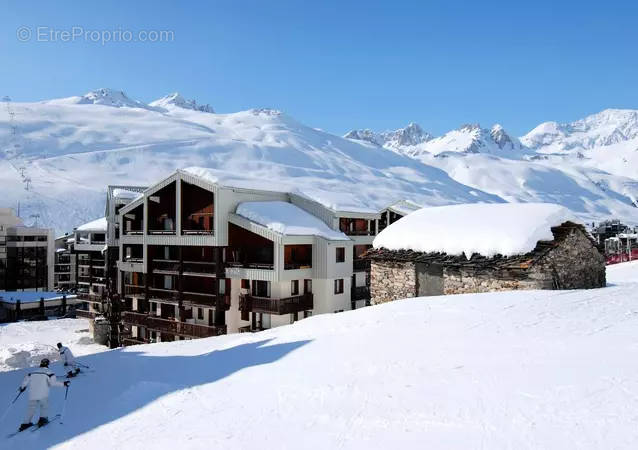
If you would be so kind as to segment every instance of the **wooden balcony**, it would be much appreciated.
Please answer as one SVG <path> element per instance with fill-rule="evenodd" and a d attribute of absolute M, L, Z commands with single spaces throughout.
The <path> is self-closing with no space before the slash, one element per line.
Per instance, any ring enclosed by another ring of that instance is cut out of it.
<path fill-rule="evenodd" d="M 258 297 L 250 295 L 240 295 L 240 300 L 239 309 L 242 311 L 280 315 L 304 311 L 313 309 L 313 294 L 310 293 L 301 295 L 284 298 L 274 298 Z"/>
<path fill-rule="evenodd" d="M 181 336 L 196 338 L 202 338 L 222 335 L 226 333 L 226 326 L 209 326 L 192 324 L 175 320 L 165 319 L 150 315 L 132 312 L 124 312 L 122 315 L 122 321 L 127 324 L 144 327 L 150 330 Z"/>

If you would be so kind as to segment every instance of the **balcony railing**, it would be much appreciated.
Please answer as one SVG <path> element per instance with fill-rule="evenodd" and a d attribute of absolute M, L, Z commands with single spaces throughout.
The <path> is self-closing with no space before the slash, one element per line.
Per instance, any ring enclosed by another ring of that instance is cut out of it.
<path fill-rule="evenodd" d="M 145 288 L 144 286 L 125 284 L 125 295 L 133 295 L 137 296 L 146 294 L 145 293 Z"/>
<path fill-rule="evenodd" d="M 202 338 L 222 335 L 226 333 L 226 326 L 207 326 L 188 323 L 175 320 L 165 319 L 158 317 L 145 314 L 130 312 L 122 312 L 122 322 L 137 326 L 141 326 L 151 330 L 177 335 L 198 338 Z"/>
<path fill-rule="evenodd" d="M 143 257 L 125 257 L 124 260 L 124 262 L 131 263 L 142 263 L 144 262 Z"/>
<path fill-rule="evenodd" d="M 215 235 L 214 230 L 203 230 L 205 229 L 199 230 L 187 229 L 183 229 L 182 232 L 183 235 Z"/>
<path fill-rule="evenodd" d="M 356 287 L 351 290 L 351 300 L 365 300 L 370 299 L 370 288 L 367 286 L 363 286 L 359 287 Z"/>
<path fill-rule="evenodd" d="M 187 261 L 184 261 L 183 266 L 183 273 L 188 274 L 203 274 L 212 275 L 216 274 L 216 264 L 213 262 Z"/>
<path fill-rule="evenodd" d="M 77 299 L 87 302 L 94 303 L 103 303 L 107 301 L 107 296 L 105 295 L 86 293 L 78 293 L 77 295 Z"/>
<path fill-rule="evenodd" d="M 250 295 L 240 295 L 239 310 L 245 311 L 281 315 L 304 311 L 313 309 L 313 293 L 306 294 L 284 298 L 274 298 L 258 297 Z"/>
<path fill-rule="evenodd" d="M 339 230 L 349 236 L 374 236 L 375 234 L 374 230 Z"/>
<path fill-rule="evenodd" d="M 357 259 L 353 260 L 353 271 L 358 272 L 366 271 L 370 270 L 370 260 L 364 259 Z"/>
<path fill-rule="evenodd" d="M 152 267 L 153 271 L 171 272 L 176 273 L 179 271 L 179 261 L 177 260 L 161 259 L 163 260 L 152 260 Z"/>
<path fill-rule="evenodd" d="M 274 263 L 262 263 L 254 262 L 256 263 L 246 262 L 227 262 L 226 265 L 227 267 L 236 268 L 263 269 L 261 270 L 274 270 Z"/>
<path fill-rule="evenodd" d="M 123 235 L 143 235 L 143 230 L 124 230 Z"/>
<path fill-rule="evenodd" d="M 288 263 L 284 265 L 284 270 L 308 269 L 312 268 L 312 262 L 291 262 L 293 263 Z"/>

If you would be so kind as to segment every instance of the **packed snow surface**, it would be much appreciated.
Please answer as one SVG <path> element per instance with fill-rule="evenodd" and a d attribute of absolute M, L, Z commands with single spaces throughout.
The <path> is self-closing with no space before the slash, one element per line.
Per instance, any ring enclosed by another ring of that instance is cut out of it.
<path fill-rule="evenodd" d="M 236 213 L 275 232 L 285 235 L 293 235 L 316 236 L 331 240 L 350 240 L 344 233 L 330 229 L 324 222 L 293 204 L 281 201 L 266 201 L 264 202 L 248 202 L 240 203 L 237 208 Z"/>
<path fill-rule="evenodd" d="M 469 448 L 504 449 L 633 449 L 638 439 L 638 307 L 638 264 L 630 263 L 608 268 L 610 287 L 591 290 L 555 291 L 523 291 L 408 299 L 339 314 L 318 315 L 287 326 L 259 333 L 131 347 L 78 358 L 95 371 L 71 380 L 64 425 L 54 424 L 36 433 L 26 433 L 7 440 L 4 436 L 18 427 L 26 407 L 25 399 L 21 397 L 0 426 L 1 448 L 27 450 L 51 447 L 58 449 L 114 448 L 199 449 L 302 448 L 306 449 Z M 8 405 L 26 370 L 0 373 L 0 398 Z M 53 389 L 50 411 L 61 411 L 64 389 Z M 63 372 L 59 364 L 52 364 L 56 373 Z"/>
<path fill-rule="evenodd" d="M 0 324 L 0 373 L 16 369 L 37 366 L 42 358 L 48 358 L 52 361 L 56 361 L 60 358 L 56 346 L 59 341 L 69 347 L 76 356 L 81 356 L 104 351 L 108 348 L 94 343 L 89 331 L 89 322 L 85 319 L 61 319 L 37 322 L 21 322 L 4 324 Z M 1 443 L 0 448 L 6 448 Z M 56 372 L 61 373 L 61 369 Z"/>
<path fill-rule="evenodd" d="M 505 204 L 473 204 L 423 208 L 405 217 L 386 228 L 375 238 L 373 244 L 374 248 L 385 248 L 391 250 L 410 250 L 427 253 L 434 252 L 446 253 L 450 255 L 465 255 L 468 259 L 475 253 L 488 257 L 499 255 L 508 256 L 527 253 L 535 248 L 538 241 L 554 239 L 550 228 L 568 221 L 576 221 L 573 214 L 565 208 L 559 205 L 539 203 L 509 203 Z"/>
<path fill-rule="evenodd" d="M 107 231 L 107 222 L 106 218 L 100 218 L 87 223 L 81 225 L 77 227 L 77 231 Z"/>

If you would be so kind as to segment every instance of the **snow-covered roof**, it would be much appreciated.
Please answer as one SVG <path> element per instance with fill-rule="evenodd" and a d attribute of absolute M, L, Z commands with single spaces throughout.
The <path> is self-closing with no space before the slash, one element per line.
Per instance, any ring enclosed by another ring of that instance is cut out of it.
<path fill-rule="evenodd" d="M 550 228 L 568 221 L 577 222 L 572 213 L 567 209 L 559 205 L 544 203 L 503 203 L 501 204 L 468 204 L 426 208 L 421 209 L 407 216 L 384 229 L 375 239 L 373 244 L 374 248 L 385 248 L 391 250 L 410 250 L 427 253 L 440 252 L 452 255 L 464 255 L 469 258 L 475 253 L 488 257 L 496 255 L 510 256 L 530 252 L 535 248 L 538 241 L 554 239 Z"/>
<path fill-rule="evenodd" d="M 107 221 L 105 217 L 83 224 L 76 228 L 77 231 L 102 231 L 107 232 Z"/>
<path fill-rule="evenodd" d="M 422 208 L 422 206 L 408 200 L 400 200 L 388 206 L 386 209 L 394 211 L 405 216 L 414 212 Z"/>
<path fill-rule="evenodd" d="M 60 300 L 64 295 L 67 299 L 76 298 L 76 295 L 64 294 L 57 292 L 28 291 L 24 292 L 20 291 L 12 292 L 0 292 L 0 302 L 7 303 L 16 303 L 18 300 L 22 303 L 26 303 L 39 302 L 42 297 L 45 301 Z"/>
<path fill-rule="evenodd" d="M 264 202 L 245 202 L 238 205 L 236 212 L 237 214 L 280 234 L 287 235 L 316 236 L 331 240 L 350 240 L 344 233 L 330 229 L 326 224 L 319 219 L 293 204 L 281 201 L 266 201 Z"/>
<path fill-rule="evenodd" d="M 119 199 L 127 200 L 131 199 L 131 200 L 136 198 L 140 196 L 140 192 L 133 191 L 121 188 L 115 188 L 112 193 L 113 197 Z"/>

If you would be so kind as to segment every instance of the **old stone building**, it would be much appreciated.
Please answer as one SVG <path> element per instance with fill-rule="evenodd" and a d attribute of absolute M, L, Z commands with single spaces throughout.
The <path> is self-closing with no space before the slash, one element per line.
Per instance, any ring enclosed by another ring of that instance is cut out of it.
<path fill-rule="evenodd" d="M 508 256 L 496 255 L 488 257 L 475 253 L 468 259 L 465 255 L 452 255 L 441 252 L 424 252 L 407 249 L 391 250 L 381 247 L 368 251 L 367 256 L 371 261 L 371 303 L 376 304 L 409 297 L 531 289 L 580 289 L 605 287 L 605 260 L 590 236 L 582 225 L 568 221 L 550 228 L 554 239 L 538 241 L 534 249 L 526 253 Z"/>

